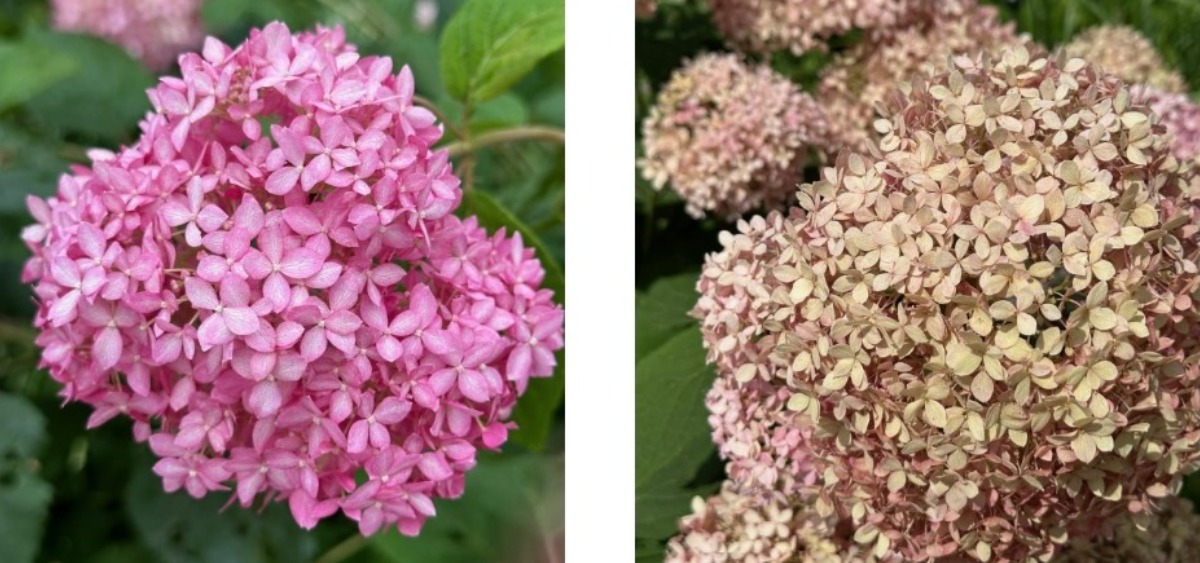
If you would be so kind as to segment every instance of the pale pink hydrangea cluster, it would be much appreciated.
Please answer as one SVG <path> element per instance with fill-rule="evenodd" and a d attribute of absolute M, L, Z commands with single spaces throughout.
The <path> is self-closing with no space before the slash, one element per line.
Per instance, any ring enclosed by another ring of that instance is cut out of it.
<path fill-rule="evenodd" d="M 1138 86 L 1133 88 L 1134 95 L 1150 107 L 1160 123 L 1166 127 L 1168 133 L 1173 136 L 1172 147 L 1175 157 L 1182 161 L 1200 165 L 1200 106 L 1185 94 L 1168 92 L 1151 86 Z"/>
<path fill-rule="evenodd" d="M 1108 518 L 1125 514 L 1144 523 L 1200 462 L 1199 316 L 1192 302 L 1200 280 L 1195 171 L 1174 159 L 1166 131 L 1118 80 L 1077 59 L 1041 57 L 1017 46 L 994 57 L 958 58 L 950 71 L 907 84 L 885 108 L 876 155 L 845 153 L 815 183 L 800 186 L 797 208 L 739 222 L 738 232 L 721 235 L 723 249 L 709 257 L 700 276 L 697 308 L 709 360 L 721 375 L 708 400 L 716 437 L 735 483 L 795 496 L 822 517 L 849 522 L 855 544 L 884 561 L 972 560 L 1008 562 L 1049 559 L 1068 539 L 1088 540 Z"/>
<path fill-rule="evenodd" d="M 934 21 L 960 21 L 969 19 L 976 5 L 974 0 L 713 0 L 710 4 L 713 21 L 731 46 L 744 51 L 758 53 L 787 50 L 798 56 L 812 50 L 826 50 L 828 40 L 856 29 L 865 31 L 869 40 L 882 40 L 912 26 L 924 26 Z"/>
<path fill-rule="evenodd" d="M 995 53 L 1005 48 L 1021 44 L 1032 46 L 1028 38 L 1017 34 L 1013 25 L 1002 23 L 996 9 L 991 6 L 981 6 L 970 0 L 949 3 L 959 8 L 953 13 L 935 12 L 916 25 L 900 29 L 889 35 L 872 38 L 839 55 L 822 69 L 817 94 L 818 102 L 826 114 L 830 129 L 827 155 L 831 161 L 842 149 L 865 152 L 869 143 L 879 139 L 871 127 L 879 108 L 902 82 L 911 81 L 916 75 L 930 76 L 945 71 L 951 57 L 986 52 Z"/>
<path fill-rule="evenodd" d="M 711 0 L 710 6 L 714 23 L 730 44 L 739 49 L 761 53 L 787 49 L 798 55 L 813 49 L 823 49 L 826 40 L 856 28 L 863 29 L 887 28 L 898 24 L 906 17 L 914 4 L 926 0 L 859 0 L 852 2 L 841 0 Z"/>
<path fill-rule="evenodd" d="M 719 493 L 707 499 L 693 498 L 692 513 L 680 521 L 680 534 L 668 542 L 666 563 L 775 563 L 779 562 L 816 563 L 849 563 L 869 556 L 838 534 L 837 521 L 821 516 L 796 497 L 767 489 L 746 490 L 731 482 L 724 482 Z"/>
<path fill-rule="evenodd" d="M 647 19 L 653 17 L 657 10 L 657 0 L 636 0 L 635 5 L 635 14 L 637 18 Z"/>
<path fill-rule="evenodd" d="M 63 397 L 95 406 L 89 428 L 122 414 L 133 419 L 135 436 L 161 458 L 154 467 L 169 492 L 183 488 L 194 497 L 231 489 L 240 505 L 286 500 L 299 524 L 308 528 L 340 509 L 368 535 L 390 524 L 413 535 L 434 512 L 433 498 L 460 496 L 479 447 L 496 448 L 506 441 L 510 412 L 531 377 L 551 376 L 562 337 L 563 312 L 541 286 L 544 270 L 520 236 L 488 235 L 474 220 L 452 216 L 463 197 L 445 151 L 432 148 L 443 132 L 430 111 L 413 104 L 414 82 L 407 66 L 395 74 L 391 58 L 358 55 L 338 28 L 294 35 L 282 23 L 272 23 L 233 49 L 210 37 L 201 54 L 181 56 L 181 78 L 166 77 L 148 93 L 155 109 L 142 123 L 139 141 L 117 152 L 91 151 L 92 165 L 62 176 L 56 197 L 28 200 L 37 222 L 22 235 L 33 253 L 23 277 L 35 285 L 43 364 L 63 387 Z"/>
<path fill-rule="evenodd" d="M 658 190 L 668 184 L 685 200 L 688 213 L 699 219 L 709 213 L 733 219 L 752 209 L 780 205 L 793 195 L 800 178 L 808 146 L 826 138 L 824 116 L 810 96 L 800 92 L 794 84 L 765 66 L 754 65 L 733 54 L 704 54 L 677 70 L 659 93 L 656 103 L 643 123 L 644 158 L 639 162 L 644 177 Z"/>
<path fill-rule="evenodd" d="M 1069 56 L 1082 58 L 1104 70 L 1131 84 L 1147 84 L 1158 89 L 1175 93 L 1187 91 L 1187 87 L 1182 75 L 1167 66 L 1149 40 L 1133 28 L 1121 25 L 1103 25 L 1088 29 L 1076 37 L 1061 49 Z"/>
<path fill-rule="evenodd" d="M 199 46 L 204 36 L 200 13 L 203 0 L 51 0 L 53 24 L 56 29 L 90 33 L 117 43 L 152 69 L 164 69 L 170 66 L 181 53 Z"/>

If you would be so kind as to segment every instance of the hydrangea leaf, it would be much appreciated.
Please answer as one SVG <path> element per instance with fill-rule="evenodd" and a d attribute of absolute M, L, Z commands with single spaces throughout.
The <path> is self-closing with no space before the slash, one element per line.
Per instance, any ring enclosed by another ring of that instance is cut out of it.
<path fill-rule="evenodd" d="M 92 36 L 60 33 L 37 32 L 30 35 L 32 41 L 65 54 L 79 63 L 77 70 L 29 101 L 26 107 L 35 122 L 51 131 L 77 134 L 103 141 L 126 141 L 129 134 L 137 130 L 137 123 L 151 107 L 144 91 L 155 83 L 147 70 L 119 47 Z"/>
<path fill-rule="evenodd" d="M 515 562 L 556 560 L 564 538 L 564 458 L 561 454 L 547 455 L 534 454 L 520 455 L 507 454 L 499 456 L 481 456 L 478 466 L 466 474 L 466 491 L 461 499 L 435 501 L 439 517 L 428 520 L 418 538 L 405 537 L 393 530 L 372 537 L 369 544 L 380 561 L 403 563 L 418 561 L 434 561 L 450 563 L 472 563 L 478 561 Z"/>
<path fill-rule="evenodd" d="M 560 350 L 556 353 L 557 365 L 555 374 L 549 378 L 532 379 L 525 393 L 518 402 L 512 416 L 519 428 L 510 436 L 512 440 L 535 451 L 539 451 L 543 448 L 555 414 L 562 401 L 564 386 L 564 353 Z M 503 227 L 510 232 L 519 232 L 527 246 L 534 248 L 546 272 L 542 287 L 554 290 L 557 302 L 565 302 L 564 279 L 561 267 L 537 234 L 487 192 L 476 189 L 464 194 L 464 210 L 478 216 L 481 225 L 492 231 Z"/>
<path fill-rule="evenodd" d="M 7 41 L 0 42 L 0 68 L 5 68 L 5 79 L 0 84 L 0 110 L 5 110 L 34 98 L 51 86 L 77 70 L 78 62 L 64 53 L 27 40 L 17 42 Z"/>
<path fill-rule="evenodd" d="M 641 349 L 636 367 L 635 396 L 636 429 L 635 484 L 636 534 L 640 541 L 657 550 L 658 558 L 662 556 L 662 541 L 675 533 L 677 519 L 689 513 L 690 498 L 713 491 L 688 489 L 703 463 L 716 453 L 706 421 L 707 412 L 704 398 L 714 379 L 711 367 L 707 366 L 698 328 L 693 322 L 676 329 L 643 354 Z M 679 310 L 666 303 L 672 290 L 682 293 L 682 277 L 662 280 L 639 300 L 637 310 L 639 347 L 648 342 L 642 333 L 655 329 L 641 324 L 647 319 L 657 316 L 683 315 L 686 308 Z M 678 303 L 684 301 L 681 294 L 673 298 Z"/>
<path fill-rule="evenodd" d="M 696 285 L 697 273 L 689 273 L 657 279 L 645 293 L 640 293 L 637 298 L 637 315 L 635 327 L 635 357 L 640 359 L 660 346 L 673 335 L 695 321 L 689 317 L 689 312 L 697 300 Z"/>
<path fill-rule="evenodd" d="M 33 561 L 38 553 L 48 508 L 53 495 L 53 488 L 33 471 L 39 465 L 35 459 L 45 439 L 46 421 L 39 411 L 23 397 L 0 393 L 0 552 L 5 562 L 22 563 Z"/>
<path fill-rule="evenodd" d="M 531 70 L 542 58 L 561 49 L 565 43 L 564 4 L 558 0 L 468 0 L 444 28 L 440 46 L 441 68 L 448 93 L 459 100 L 485 101 L 503 92 Z"/>
<path fill-rule="evenodd" d="M 704 398 L 714 379 L 713 371 L 706 363 L 698 327 L 691 325 L 677 332 L 660 346 L 640 359 L 636 367 L 635 397 L 636 429 L 636 453 L 635 478 L 639 492 L 684 485 L 694 477 L 698 468 L 714 451 L 706 421 L 707 413 Z"/>
<path fill-rule="evenodd" d="M 161 479 L 151 472 L 152 459 L 147 452 L 134 462 L 139 466 L 134 472 L 125 491 L 125 502 L 130 519 L 143 545 L 150 549 L 160 560 L 170 563 L 190 563 L 238 561 L 248 563 L 279 561 L 307 561 L 315 554 L 316 544 L 312 535 L 299 528 L 293 520 L 285 503 L 272 503 L 262 512 L 235 507 L 222 508 L 228 498 L 224 495 L 209 495 L 201 499 L 193 499 L 182 491 L 169 494 L 163 492 Z"/>

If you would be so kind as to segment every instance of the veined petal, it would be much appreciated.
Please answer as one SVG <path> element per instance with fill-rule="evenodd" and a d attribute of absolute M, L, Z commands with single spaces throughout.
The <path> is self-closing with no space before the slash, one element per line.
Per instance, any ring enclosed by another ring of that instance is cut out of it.
<path fill-rule="evenodd" d="M 254 333 L 259 330 L 259 318 L 250 307 L 243 306 L 241 307 L 225 307 L 221 314 L 229 331 L 235 335 L 244 336 Z"/>
<path fill-rule="evenodd" d="M 302 279 L 307 278 L 319 272 L 324 262 L 323 258 L 315 252 L 309 249 L 301 247 L 289 251 L 280 264 L 280 271 L 292 279 Z"/>

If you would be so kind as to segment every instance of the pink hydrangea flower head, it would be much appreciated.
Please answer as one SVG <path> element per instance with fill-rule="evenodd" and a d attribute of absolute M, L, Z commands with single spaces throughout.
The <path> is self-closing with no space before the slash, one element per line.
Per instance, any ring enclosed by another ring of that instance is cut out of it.
<path fill-rule="evenodd" d="M 1172 156 L 1169 136 L 1121 82 L 1079 59 L 1043 58 L 1016 46 L 998 57 L 960 57 L 949 71 L 907 84 L 885 107 L 875 156 L 844 152 L 816 183 L 800 186 L 796 208 L 740 222 L 737 233 L 726 233 L 701 272 L 697 307 L 708 357 L 721 375 L 714 396 L 745 392 L 749 399 L 709 401 L 713 414 L 723 420 L 723 453 L 734 460 L 762 458 L 781 470 L 802 449 L 808 466 L 793 477 L 792 489 L 822 515 L 850 521 L 863 548 L 884 540 L 904 561 L 956 560 L 1013 561 L 1049 558 L 1069 538 L 1087 539 L 1113 514 L 1151 512 L 1200 464 L 1200 371 L 1193 358 L 1200 349 L 1200 320 L 1192 301 L 1200 280 L 1195 173 Z M 798 442 L 737 439 L 737 430 L 778 425 L 778 404 L 808 419 Z M 736 408 L 765 396 L 770 409 Z"/>
<path fill-rule="evenodd" d="M 198 47 L 203 39 L 203 28 L 200 15 L 202 0 L 51 0 L 54 27 L 61 30 L 85 32 L 107 39 L 121 46 L 152 69 L 160 70 L 169 67 L 180 53 Z"/>
<path fill-rule="evenodd" d="M 799 56 L 811 50 L 826 50 L 828 40 L 856 29 L 865 31 L 868 38 L 878 40 L 912 26 L 924 25 L 931 20 L 964 19 L 975 5 L 974 0 L 711 0 L 710 6 L 714 23 L 732 47 L 751 53 L 767 53 L 786 49 Z"/>
<path fill-rule="evenodd" d="M 995 8 L 965 1 L 949 2 L 945 6 L 955 5 L 959 10 L 933 11 L 918 24 L 898 29 L 889 34 L 873 36 L 838 56 L 822 69 L 816 98 L 826 113 L 830 131 L 826 154 L 831 162 L 843 148 L 866 153 L 868 142 L 878 141 L 878 135 L 871 127 L 879 108 L 899 85 L 917 75 L 930 76 L 944 72 L 951 57 L 985 52 L 996 53 L 1004 48 L 1023 43 L 1032 48 L 1032 42 L 1025 36 L 1016 35 L 1014 25 L 1002 23 Z"/>
<path fill-rule="evenodd" d="M 1086 30 L 1061 48 L 1068 56 L 1081 58 L 1128 83 L 1135 84 L 1145 84 L 1167 92 L 1178 93 L 1187 92 L 1187 86 L 1181 74 L 1167 66 L 1151 42 L 1134 28 L 1122 25 L 1101 25 Z"/>
<path fill-rule="evenodd" d="M 445 151 L 431 147 L 443 134 L 431 111 L 413 105 L 414 83 L 409 67 L 395 69 L 390 58 L 358 55 L 338 28 L 296 34 L 273 22 L 234 48 L 209 38 L 202 53 L 181 56 L 181 78 L 166 77 L 148 93 L 155 110 L 144 119 L 137 142 L 114 153 L 93 150 L 91 166 L 78 166 L 61 178 L 57 196 L 28 201 L 37 223 L 23 233 L 32 254 L 24 273 L 40 305 L 35 321 L 43 364 L 63 387 L 63 397 L 95 406 L 89 427 L 123 414 L 135 420 L 135 433 L 162 459 L 154 466 L 168 491 L 184 488 L 193 496 L 228 490 L 245 507 L 257 499 L 287 500 L 298 523 L 307 527 L 340 510 L 357 521 L 365 535 L 390 525 L 413 535 L 434 512 L 431 498 L 459 496 L 478 447 L 497 448 L 506 440 L 512 408 L 531 378 L 551 376 L 562 340 L 563 311 L 541 285 L 545 271 L 519 235 L 489 234 L 475 220 L 452 215 L 463 197 Z M 356 484 L 357 471 L 364 470 L 368 480 Z"/>
<path fill-rule="evenodd" d="M 808 145 L 822 141 L 826 127 L 823 114 L 809 95 L 800 92 L 794 84 L 765 66 L 754 65 L 733 54 L 705 54 L 694 59 L 677 71 L 659 93 L 658 100 L 643 123 L 644 158 L 640 162 L 643 176 L 659 189 L 668 184 L 686 201 L 688 213 L 698 218 L 710 213 L 732 219 L 752 209 L 780 205 L 793 194 L 801 173 Z"/>
<path fill-rule="evenodd" d="M 1135 97 L 1150 107 L 1157 119 L 1173 137 L 1172 148 L 1176 158 L 1183 162 L 1200 165 L 1200 106 L 1185 94 L 1168 92 L 1148 85 L 1140 85 L 1132 88 L 1132 92 Z"/>

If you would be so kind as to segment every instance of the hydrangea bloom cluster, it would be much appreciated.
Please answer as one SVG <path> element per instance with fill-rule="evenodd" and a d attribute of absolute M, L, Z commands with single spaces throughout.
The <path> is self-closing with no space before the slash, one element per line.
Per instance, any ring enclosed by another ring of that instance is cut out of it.
<path fill-rule="evenodd" d="M 1139 86 L 1133 88 L 1134 97 L 1149 106 L 1159 121 L 1173 137 L 1172 146 L 1176 158 L 1183 162 L 1200 165 L 1200 107 L 1185 94 L 1168 92 L 1149 86 Z"/>
<path fill-rule="evenodd" d="M 1200 527 L 1200 515 L 1195 513 L 1191 502 L 1182 498 L 1172 497 L 1163 501 L 1155 514 L 1145 522 L 1137 522 L 1125 515 L 1120 516 L 1107 526 L 1100 538 L 1088 541 L 1076 540 L 1068 544 L 1061 553 L 1054 558 L 1054 563 L 1184 563 L 1194 560 L 1200 551 L 1200 536 L 1196 532 Z"/>
<path fill-rule="evenodd" d="M 856 28 L 870 30 L 895 26 L 908 17 L 916 4 L 921 4 L 927 0 L 863 0 L 852 2 L 837 0 L 711 0 L 710 6 L 714 23 L 730 44 L 745 51 L 762 53 L 780 50 L 789 50 L 799 56 L 808 50 L 824 48 L 825 40 Z"/>
<path fill-rule="evenodd" d="M 668 543 L 667 561 L 672 563 L 744 561 L 812 563 L 839 563 L 900 562 L 901 558 L 893 553 L 869 553 L 854 545 L 852 537 L 845 533 L 849 528 L 819 515 L 803 501 L 774 492 L 745 494 L 727 481 L 718 494 L 706 500 L 698 497 L 693 500 L 692 513 L 680 520 L 680 533 Z M 1185 563 L 1193 560 L 1200 545 L 1200 537 L 1195 533 L 1200 521 L 1190 502 L 1177 496 L 1162 500 L 1154 514 L 1140 513 L 1147 518 L 1136 520 L 1129 514 L 1121 514 L 1106 522 L 1095 538 L 1072 540 L 1051 559 L 1052 563 Z"/>
<path fill-rule="evenodd" d="M 998 562 L 1048 557 L 1066 538 L 1090 536 L 1095 523 L 1122 511 L 1144 512 L 1175 490 L 1200 457 L 1200 370 L 1191 359 L 1200 347 L 1192 295 L 1199 283 L 1195 226 L 1195 188 L 1170 152 L 1169 139 L 1118 80 L 1077 59 L 1050 61 L 1016 46 L 998 59 L 961 57 L 952 71 L 909 85 L 876 126 L 883 136 L 876 159 L 845 152 L 817 184 L 801 186 L 797 208 L 739 224 L 740 233 L 723 235 L 723 250 L 709 257 L 698 284 L 701 297 L 693 314 L 700 318 L 709 360 L 730 381 L 805 415 L 815 427 L 804 442 L 816 480 L 794 485 L 821 515 L 852 519 L 859 544 L 885 543 L 907 562 L 954 555 Z"/>
<path fill-rule="evenodd" d="M 1029 42 L 1028 38 L 1016 35 L 1012 24 L 1002 24 L 994 7 L 964 2 L 959 5 L 962 13 L 929 18 L 922 24 L 898 30 L 892 35 L 864 42 L 836 58 L 822 70 L 817 99 L 826 113 L 830 128 L 829 156 L 835 156 L 843 148 L 865 153 L 868 141 L 877 140 L 871 128 L 877 109 L 897 86 L 917 75 L 931 76 L 944 71 L 951 56 L 984 52 L 995 53 L 1005 48 Z"/>
<path fill-rule="evenodd" d="M 298 524 L 307 527 L 341 509 L 368 535 L 390 524 L 411 535 L 434 513 L 433 497 L 458 497 L 479 447 L 496 448 L 507 439 L 507 418 L 530 377 L 550 376 L 562 341 L 563 312 L 540 287 L 544 269 L 518 236 L 489 235 L 472 219 L 452 216 L 462 195 L 445 151 L 431 148 L 442 132 L 430 111 L 413 105 L 414 83 L 407 66 L 395 74 L 391 58 L 358 55 L 338 28 L 293 35 L 282 23 L 272 23 L 233 49 L 210 37 L 201 54 L 181 56 L 182 78 L 166 77 L 148 93 L 156 111 L 146 116 L 138 142 L 116 153 L 92 151 L 93 164 L 61 177 L 57 196 L 28 201 L 37 223 L 23 234 L 32 252 L 24 277 L 35 285 L 43 364 L 63 386 L 63 396 L 95 406 L 89 428 L 121 414 L 133 418 L 136 439 L 145 440 L 160 459 L 154 467 L 169 492 L 183 488 L 194 497 L 231 489 L 241 506 L 286 499 Z"/>
<path fill-rule="evenodd" d="M 840 563 L 861 560 L 858 549 L 850 542 L 838 537 L 831 521 L 792 497 L 773 491 L 747 492 L 726 481 L 720 492 L 707 500 L 697 497 L 692 502 L 692 514 L 683 518 L 680 523 L 681 534 L 668 542 L 666 559 L 667 563 L 724 563 L 728 562 L 767 563 L 790 561 L 805 563 Z"/>
<path fill-rule="evenodd" d="M 649 18 L 653 17 L 657 10 L 657 0 L 636 0 L 635 5 L 635 13 L 637 18 Z"/>
<path fill-rule="evenodd" d="M 1168 92 L 1184 92 L 1187 88 L 1181 74 L 1167 67 L 1149 40 L 1132 28 L 1118 25 L 1103 25 L 1086 30 L 1062 48 L 1068 56 L 1082 58 L 1125 81 L 1134 84 L 1146 84 Z"/>
<path fill-rule="evenodd" d="M 90 33 L 117 43 L 152 69 L 165 69 L 171 65 L 179 54 L 199 46 L 203 39 L 203 29 L 200 14 L 202 0 L 51 0 L 53 24 L 56 29 Z"/>
<path fill-rule="evenodd" d="M 688 212 L 699 219 L 708 213 L 734 218 L 749 210 L 783 203 L 794 193 L 803 165 L 806 146 L 826 137 L 824 116 L 810 96 L 799 92 L 795 85 L 764 66 L 751 66 L 734 54 L 708 54 L 699 56 L 674 73 L 669 82 L 660 90 L 657 102 L 643 124 L 644 158 L 639 162 L 644 176 L 659 190 L 668 183 L 686 200 Z"/>

